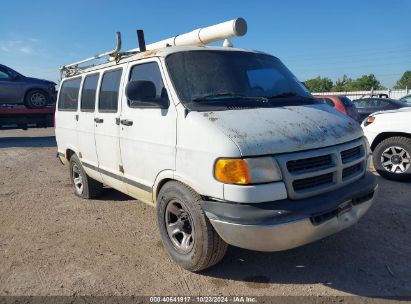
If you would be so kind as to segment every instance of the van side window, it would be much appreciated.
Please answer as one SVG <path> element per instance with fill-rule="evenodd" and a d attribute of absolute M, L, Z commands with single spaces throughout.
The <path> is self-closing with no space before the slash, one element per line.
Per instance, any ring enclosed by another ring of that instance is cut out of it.
<path fill-rule="evenodd" d="M 77 79 L 72 79 L 64 81 L 60 90 L 60 93 L 58 105 L 58 109 L 62 111 L 76 111 L 78 106 L 78 99 L 81 80 L 81 78 L 75 78 Z"/>
<path fill-rule="evenodd" d="M 130 77 L 130 81 L 142 80 L 145 81 L 150 81 L 154 83 L 156 90 L 156 99 L 162 98 L 167 99 L 168 97 L 166 89 L 165 89 L 160 70 L 158 64 L 155 62 L 148 63 L 141 64 L 134 66 L 131 70 Z M 142 102 L 128 100 L 128 106 L 134 108 L 142 107 L 145 104 Z"/>
<path fill-rule="evenodd" d="M 93 74 L 95 75 L 90 75 L 85 77 L 85 79 L 83 83 L 83 87 L 81 97 L 81 103 L 80 107 L 82 112 L 94 112 L 95 106 L 95 102 L 97 86 L 99 75 L 97 74 Z"/>
<path fill-rule="evenodd" d="M 122 73 L 122 69 L 118 69 L 116 70 L 108 71 L 103 74 L 102 83 L 100 88 L 99 103 L 99 112 L 117 112 L 118 106 L 118 99 L 120 82 Z"/>

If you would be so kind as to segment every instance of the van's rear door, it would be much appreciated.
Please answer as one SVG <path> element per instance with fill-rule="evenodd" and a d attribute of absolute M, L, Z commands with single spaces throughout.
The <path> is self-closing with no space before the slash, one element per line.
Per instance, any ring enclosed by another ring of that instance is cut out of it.
<path fill-rule="evenodd" d="M 63 80 L 59 92 L 57 108 L 55 115 L 55 120 L 56 124 L 55 129 L 57 143 L 59 152 L 65 154 L 68 149 L 78 152 L 77 135 L 78 102 L 80 87 L 82 79 L 80 76 Z"/>

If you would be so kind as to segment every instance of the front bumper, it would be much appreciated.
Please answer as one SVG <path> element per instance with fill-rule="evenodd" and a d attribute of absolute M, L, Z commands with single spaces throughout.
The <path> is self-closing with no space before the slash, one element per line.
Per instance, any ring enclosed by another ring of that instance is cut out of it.
<path fill-rule="evenodd" d="M 372 204 L 377 190 L 376 177 L 367 172 L 363 178 L 354 183 L 334 191 L 306 199 L 298 200 L 284 200 L 258 204 L 237 204 L 239 203 L 204 201 L 203 207 L 211 223 L 217 232 L 228 244 L 247 249 L 259 251 L 280 251 L 294 248 L 318 240 L 347 228 L 354 224 L 365 214 Z"/>

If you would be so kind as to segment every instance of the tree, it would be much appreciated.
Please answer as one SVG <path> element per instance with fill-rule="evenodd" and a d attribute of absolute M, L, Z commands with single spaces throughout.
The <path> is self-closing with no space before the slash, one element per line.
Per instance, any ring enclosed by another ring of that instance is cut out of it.
<path fill-rule="evenodd" d="M 406 87 L 411 88 L 411 71 L 409 70 L 405 72 L 404 73 L 401 78 L 397 81 L 394 87 L 394 89 L 405 89 Z"/>
<path fill-rule="evenodd" d="M 379 80 L 378 81 L 373 73 L 368 75 L 363 75 L 357 79 L 353 80 L 346 75 L 343 75 L 343 77 L 338 79 L 332 89 L 334 91 L 340 92 L 347 91 L 368 91 L 372 89 L 377 90 L 384 89 Z"/>
<path fill-rule="evenodd" d="M 354 90 L 363 91 L 368 91 L 373 89 L 376 90 L 384 89 L 379 80 L 377 80 L 374 74 L 371 74 L 367 75 L 363 75 L 355 80 L 353 83 L 353 88 Z"/>
<path fill-rule="evenodd" d="M 323 78 L 319 76 L 318 77 L 311 79 L 305 81 L 305 84 L 310 91 L 313 92 L 330 92 L 331 88 L 332 88 L 333 84 L 332 80 L 326 77 Z"/>
<path fill-rule="evenodd" d="M 343 77 L 336 80 L 335 84 L 332 89 L 332 91 L 340 92 L 344 91 L 348 91 L 352 90 L 352 86 L 353 82 L 351 78 L 350 79 L 347 75 L 343 75 Z"/>

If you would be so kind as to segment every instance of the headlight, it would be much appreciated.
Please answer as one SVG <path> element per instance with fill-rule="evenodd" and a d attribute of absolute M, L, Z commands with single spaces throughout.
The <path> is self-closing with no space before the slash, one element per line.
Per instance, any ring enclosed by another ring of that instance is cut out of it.
<path fill-rule="evenodd" d="M 245 185 L 272 182 L 281 180 L 282 178 L 281 172 L 275 159 L 271 157 L 259 157 L 257 158 L 235 159 L 218 159 L 215 164 L 214 175 L 217 180 L 224 183 L 233 184 L 240 184 Z"/>

